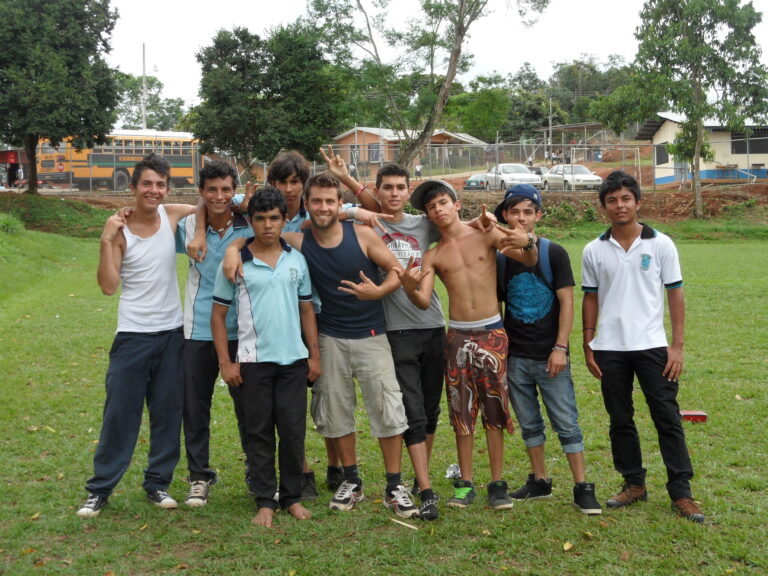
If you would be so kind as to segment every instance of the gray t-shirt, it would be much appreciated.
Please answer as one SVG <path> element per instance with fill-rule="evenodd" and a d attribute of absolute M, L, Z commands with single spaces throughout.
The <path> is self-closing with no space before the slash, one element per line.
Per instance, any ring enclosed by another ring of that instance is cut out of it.
<path fill-rule="evenodd" d="M 380 229 L 375 228 L 390 250 L 398 260 L 404 269 L 407 265 L 412 256 L 416 266 L 420 268 L 423 254 L 429 248 L 431 243 L 439 240 L 439 234 L 425 215 L 406 214 L 401 222 L 382 221 L 388 232 L 384 235 Z M 436 328 L 443 327 L 445 323 L 440 301 L 436 293 L 432 293 L 428 310 L 422 310 L 413 304 L 402 287 L 383 298 L 387 331 Z"/>

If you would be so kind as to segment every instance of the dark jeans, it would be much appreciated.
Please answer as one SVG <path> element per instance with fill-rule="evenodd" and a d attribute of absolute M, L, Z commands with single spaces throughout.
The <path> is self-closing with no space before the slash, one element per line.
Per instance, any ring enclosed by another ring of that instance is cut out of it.
<path fill-rule="evenodd" d="M 306 385 L 308 369 L 307 360 L 301 360 L 285 366 L 267 362 L 241 364 L 243 406 L 245 415 L 251 492 L 255 493 L 257 508 L 277 508 L 273 498 L 278 487 L 275 468 L 275 456 L 276 448 L 275 429 L 279 437 L 278 458 L 280 475 L 279 494 L 279 503 L 282 508 L 287 508 L 301 499 L 306 425 L 307 399 Z"/>
<path fill-rule="evenodd" d="M 666 347 L 636 351 L 594 351 L 594 357 L 602 372 L 601 385 L 605 407 L 610 417 L 609 431 L 615 468 L 630 484 L 645 485 L 646 470 L 642 465 L 642 457 L 639 437 L 634 421 L 634 409 L 632 396 L 634 376 L 636 375 L 657 431 L 661 455 L 667 470 L 667 490 L 672 500 L 684 497 L 691 497 L 690 480 L 694 475 L 686 443 L 677 401 L 678 382 L 669 382 L 662 374 L 667 358 Z"/>
<path fill-rule="evenodd" d="M 145 400 L 149 412 L 150 442 L 147 467 L 144 471 L 144 490 L 165 490 L 170 485 L 175 467 L 180 457 L 180 437 L 183 397 L 183 369 L 181 360 L 184 337 L 180 329 L 156 334 L 118 333 L 113 342 L 106 379 L 106 395 L 101 432 L 94 458 L 94 476 L 87 481 L 86 488 L 89 492 L 102 496 L 109 496 L 125 473 L 131 461 L 140 429 Z"/>
<path fill-rule="evenodd" d="M 406 447 L 425 441 L 427 435 L 435 433 L 441 408 L 441 401 L 443 390 L 445 344 L 445 328 L 417 329 L 386 332 L 392 352 L 397 380 L 401 390 L 408 424 L 408 428 L 403 435 Z"/>
<path fill-rule="evenodd" d="M 210 432 L 210 414 L 215 385 L 219 372 L 218 358 L 212 341 L 185 340 L 183 354 L 185 374 L 185 385 L 183 419 L 184 436 L 190 481 L 202 480 L 209 481 L 216 477 L 215 471 L 210 467 L 209 456 Z M 247 455 L 245 444 L 245 421 L 241 398 L 242 394 L 241 387 L 227 387 L 233 401 L 242 450 Z M 237 350 L 237 341 L 229 341 L 230 358 L 234 360 Z"/>

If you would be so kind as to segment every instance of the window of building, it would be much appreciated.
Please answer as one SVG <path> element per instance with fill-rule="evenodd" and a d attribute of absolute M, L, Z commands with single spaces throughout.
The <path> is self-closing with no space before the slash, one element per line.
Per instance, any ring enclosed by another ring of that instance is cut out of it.
<path fill-rule="evenodd" d="M 733 132 L 731 142 L 731 154 L 768 154 L 768 127 L 761 127 L 759 128 L 754 128 L 749 136 L 743 132 Z"/>
<path fill-rule="evenodd" d="M 655 145 L 655 165 L 661 165 L 669 163 L 669 154 L 666 147 L 667 143 L 666 142 Z"/>

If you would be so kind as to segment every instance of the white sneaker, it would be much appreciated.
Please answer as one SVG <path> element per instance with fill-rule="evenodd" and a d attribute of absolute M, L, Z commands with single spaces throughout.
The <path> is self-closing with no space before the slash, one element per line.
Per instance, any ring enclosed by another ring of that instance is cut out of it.
<path fill-rule="evenodd" d="M 391 495 L 385 490 L 384 499 L 384 506 L 393 510 L 397 516 L 404 518 L 410 518 L 419 516 L 419 511 L 411 499 L 407 488 L 402 485 L 398 485 Z"/>
<path fill-rule="evenodd" d="M 202 507 L 207 503 L 207 499 L 212 482 L 204 480 L 190 481 L 190 486 L 187 497 L 185 501 L 185 504 L 191 507 Z"/>
<path fill-rule="evenodd" d="M 170 496 L 166 490 L 152 490 L 147 492 L 147 496 L 148 500 L 157 506 L 166 509 L 174 509 L 178 507 L 177 501 Z"/>
<path fill-rule="evenodd" d="M 83 518 L 90 518 L 98 516 L 101 510 L 107 503 L 107 497 L 95 495 L 89 493 L 87 500 L 76 512 L 77 516 Z"/>

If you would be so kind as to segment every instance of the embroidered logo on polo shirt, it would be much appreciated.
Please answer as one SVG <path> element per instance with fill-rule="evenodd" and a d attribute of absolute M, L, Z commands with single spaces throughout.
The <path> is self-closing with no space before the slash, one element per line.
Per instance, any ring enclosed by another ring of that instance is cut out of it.
<path fill-rule="evenodd" d="M 296 268 L 290 268 L 289 271 L 290 273 L 291 283 L 296 284 L 298 283 L 299 275 L 299 270 Z"/>
<path fill-rule="evenodd" d="M 641 270 L 646 271 L 648 271 L 650 267 L 651 259 L 651 255 L 649 254 L 641 254 Z"/>

